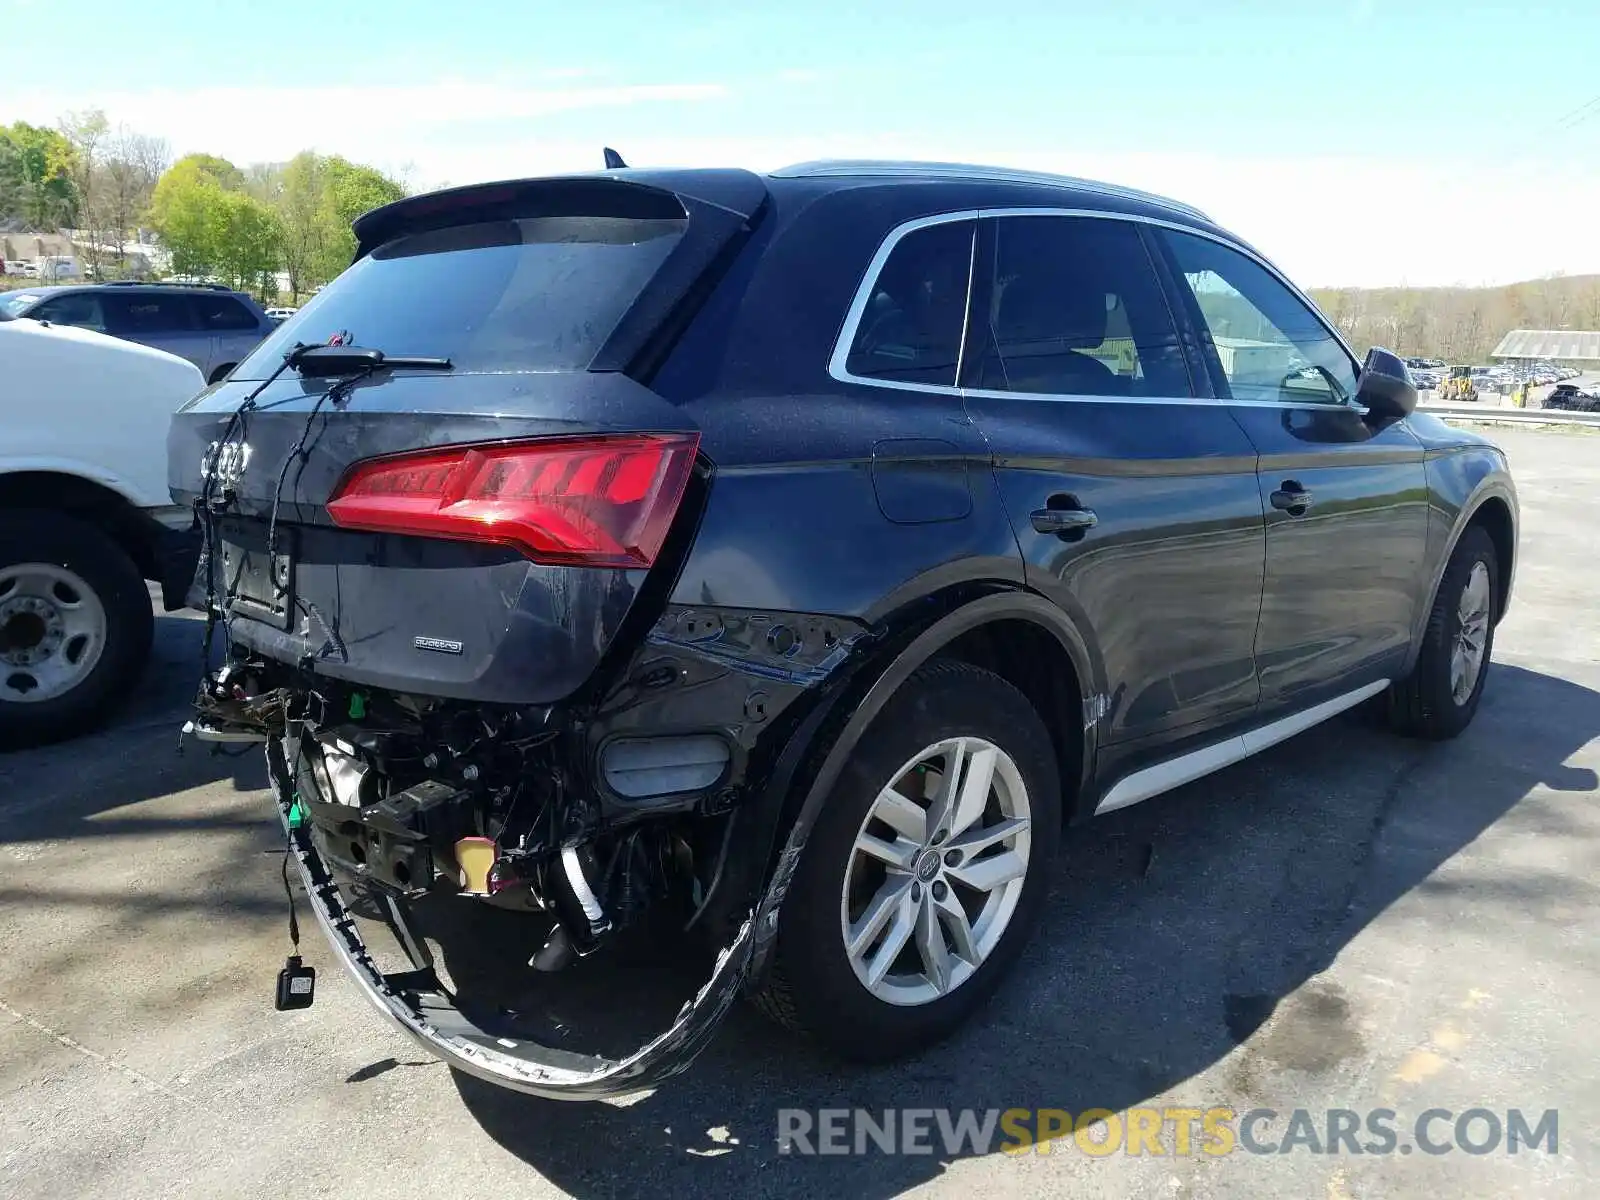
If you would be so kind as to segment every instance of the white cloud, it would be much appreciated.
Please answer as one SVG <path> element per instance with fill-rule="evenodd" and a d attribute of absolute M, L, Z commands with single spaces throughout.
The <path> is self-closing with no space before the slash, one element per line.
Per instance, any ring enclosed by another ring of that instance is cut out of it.
<path fill-rule="evenodd" d="M 166 138 L 176 155 L 203 150 L 243 162 L 282 160 L 309 146 L 376 162 L 417 161 L 425 166 L 431 151 L 471 139 L 473 129 L 509 120 L 531 121 L 561 113 L 720 99 L 728 93 L 717 83 L 607 85 L 553 84 L 546 86 L 444 80 L 416 85 L 363 86 L 163 88 L 104 93 L 0 90 L 0 110 L 37 123 L 53 124 L 62 112 L 98 106 L 130 127 Z"/>
<path fill-rule="evenodd" d="M 1600 169 L 1572 168 L 1559 177 L 1477 169 L 1464 187 L 1458 164 L 1397 163 L 1393 158 L 1266 157 L 1220 151 L 1188 154 L 1075 154 L 1057 150 L 1009 151 L 1001 145 L 971 146 L 930 138 L 867 133 L 768 140 L 733 137 L 630 138 L 623 129 L 607 137 L 632 166 L 744 166 L 758 171 L 819 158 L 907 158 L 988 163 L 1110 181 L 1182 199 L 1250 242 L 1304 286 L 1493 284 L 1564 273 L 1600 273 L 1600 242 L 1580 236 L 1600 209 Z M 484 149 L 465 145 L 417 156 L 420 180 L 470 180 L 596 169 L 600 146 L 586 142 L 530 140 Z"/>
<path fill-rule="evenodd" d="M 1198 206 L 1250 241 L 1304 285 L 1497 283 L 1549 274 L 1600 272 L 1600 241 L 1582 236 L 1600 210 L 1600 164 L 1566 166 L 1535 175 L 1475 166 L 1465 182 L 1458 162 L 1270 155 L 1223 139 L 1188 154 L 1092 153 L 888 131 L 826 128 L 804 137 L 759 138 L 718 133 L 734 115 L 731 89 L 716 83 L 606 85 L 586 76 L 558 83 L 535 71 L 533 83 L 444 81 L 376 87 L 214 88 L 117 93 L 0 91 L 0 110 L 11 118 L 51 124 L 63 112 L 97 105 L 133 128 L 166 137 L 176 154 L 203 149 L 242 162 L 282 160 L 307 147 L 342 154 L 403 175 L 420 188 L 490 179 L 598 169 L 602 145 L 614 146 L 635 166 L 742 166 L 760 170 L 816 158 L 861 157 L 983 162 L 1104 179 L 1175 196 Z M 681 108 L 699 136 L 661 135 L 661 117 Z M 543 118 L 563 114 L 561 137 L 548 136 Z"/>

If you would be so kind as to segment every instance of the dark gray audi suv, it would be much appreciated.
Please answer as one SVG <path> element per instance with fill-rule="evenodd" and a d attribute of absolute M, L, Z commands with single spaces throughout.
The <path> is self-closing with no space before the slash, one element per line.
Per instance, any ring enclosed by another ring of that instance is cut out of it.
<path fill-rule="evenodd" d="M 393 1022 L 457 1068 L 532 1094 L 579 1098 L 642 1090 L 688 1065 L 739 992 L 846 1056 L 879 1060 L 910 1053 L 950 1033 L 998 983 L 1035 925 L 1063 825 L 1135 803 L 1217 770 L 1369 700 L 1403 734 L 1443 740 L 1461 732 L 1478 708 L 1516 563 L 1518 508 L 1505 457 L 1493 444 L 1420 412 L 1405 365 L 1380 348 L 1358 358 L 1308 299 L 1259 253 L 1188 205 L 1076 179 L 940 164 L 819 163 L 774 172 L 629 170 L 479 185 L 413 197 L 359 218 L 357 258 L 343 275 L 174 419 L 170 439 L 173 496 L 195 507 L 208 543 L 192 595 L 226 650 L 201 687 L 191 728 L 202 739 L 263 742 L 288 840 L 325 933 L 366 994 Z M 660 1034 L 629 1053 L 559 1044 L 527 1014 L 549 972 L 598 969 L 623 931 L 667 923 L 705 960 L 705 981 Z M 528 934 L 501 993 L 438 969 L 429 923 L 482 921 Z M 409 960 L 393 971 L 369 953 L 356 910 L 383 917 Z"/>

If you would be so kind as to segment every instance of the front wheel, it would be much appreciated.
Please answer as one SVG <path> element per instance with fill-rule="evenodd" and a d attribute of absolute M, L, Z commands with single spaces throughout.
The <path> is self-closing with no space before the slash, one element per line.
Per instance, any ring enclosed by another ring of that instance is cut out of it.
<path fill-rule="evenodd" d="M 1453 739 L 1469 725 L 1480 703 L 1488 674 L 1498 613 L 1498 559 L 1492 539 L 1480 525 L 1465 530 L 1442 577 L 1412 674 L 1393 685 L 1388 694 L 1390 723 L 1401 734 L 1432 740 Z"/>
<path fill-rule="evenodd" d="M 1050 736 L 1027 698 L 999 676 L 968 663 L 939 661 L 915 672 L 866 733 L 814 827 L 781 912 L 774 962 L 756 1001 L 769 1015 L 855 1061 L 885 1061 L 919 1051 L 951 1034 L 994 989 L 1020 953 L 1047 891 L 1062 820 L 1059 775 Z"/>
<path fill-rule="evenodd" d="M 153 609 L 144 581 L 126 552 L 98 528 L 60 513 L 36 511 L 0 515 L 0 748 L 16 748 L 59 740 L 89 730 L 127 695 L 149 656 L 153 635 Z"/>

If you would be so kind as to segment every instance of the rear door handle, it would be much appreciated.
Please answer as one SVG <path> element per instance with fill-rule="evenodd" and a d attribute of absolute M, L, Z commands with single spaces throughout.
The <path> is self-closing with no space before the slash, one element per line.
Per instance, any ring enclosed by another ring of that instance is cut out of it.
<path fill-rule="evenodd" d="M 1285 511 L 1294 516 L 1302 515 L 1314 503 L 1312 493 L 1293 480 L 1285 480 L 1279 490 L 1272 492 L 1270 498 L 1273 508 Z"/>
<path fill-rule="evenodd" d="M 1068 535 L 1085 531 L 1097 524 L 1097 515 L 1091 510 L 1079 507 L 1069 508 L 1047 508 L 1034 511 L 1031 515 L 1031 523 L 1036 531 L 1047 534 Z"/>

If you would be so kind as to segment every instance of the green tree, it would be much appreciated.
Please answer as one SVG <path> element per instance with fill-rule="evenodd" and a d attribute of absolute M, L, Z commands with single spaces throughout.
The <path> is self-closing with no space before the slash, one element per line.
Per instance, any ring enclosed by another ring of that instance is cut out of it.
<path fill-rule="evenodd" d="M 191 155 L 179 160 L 162 175 L 153 190 L 150 215 L 152 224 L 171 256 L 173 271 L 180 275 L 210 276 L 218 271 L 223 252 L 221 241 L 226 223 L 224 211 L 226 193 L 206 161 L 210 156 Z"/>
<path fill-rule="evenodd" d="M 3 215 L 19 217 L 32 227 L 52 229 L 74 224 L 78 215 L 79 195 L 73 180 L 75 161 L 72 146 L 60 132 L 17 122 L 8 127 L 0 127 L 0 201 L 4 201 Z"/>
<path fill-rule="evenodd" d="M 276 213 L 262 202 L 243 192 L 220 191 L 215 217 L 216 264 L 220 273 L 235 288 L 253 291 L 265 298 L 277 292 L 275 276 L 281 262 L 282 228 Z"/>
<path fill-rule="evenodd" d="M 357 217 L 370 210 L 403 198 L 406 191 L 401 184 L 373 168 L 351 163 L 339 156 L 331 156 L 323 162 L 323 219 L 325 227 L 321 258 L 316 270 L 320 283 L 330 280 L 344 270 L 354 257 L 357 242 L 350 226 Z"/>
<path fill-rule="evenodd" d="M 297 298 L 305 286 L 313 281 L 328 258 L 327 243 L 331 230 L 325 214 L 324 198 L 326 175 L 323 158 L 307 150 L 295 156 L 283 169 L 277 207 L 283 234 L 283 261 L 292 294 Z M 326 277 L 315 281 L 326 282 Z"/>

